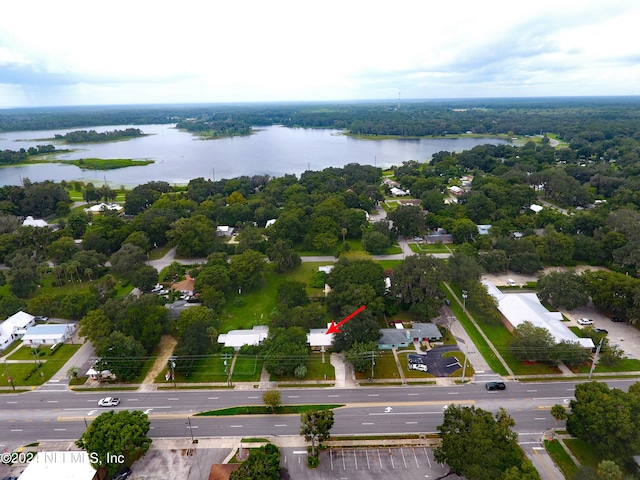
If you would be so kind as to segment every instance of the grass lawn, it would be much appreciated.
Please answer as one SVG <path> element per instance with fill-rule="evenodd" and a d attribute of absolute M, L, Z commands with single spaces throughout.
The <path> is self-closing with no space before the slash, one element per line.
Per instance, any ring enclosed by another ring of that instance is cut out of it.
<path fill-rule="evenodd" d="M 378 262 L 385 270 L 389 269 L 393 269 L 399 265 L 404 261 L 402 260 L 379 260 Z"/>
<path fill-rule="evenodd" d="M 274 413 L 269 406 L 245 406 L 233 407 L 222 409 L 204 412 L 194 415 L 197 416 L 224 416 L 247 415 L 258 415 L 281 414 L 298 414 L 312 410 L 330 410 L 344 406 L 339 404 L 330 404 L 328 405 L 289 405 L 277 407 Z"/>
<path fill-rule="evenodd" d="M 471 338 L 481 354 L 490 366 L 493 371 L 501 375 L 508 375 L 508 373 L 504 367 L 475 326 L 469 319 L 467 315 L 463 312 L 462 308 L 451 295 L 447 289 L 445 289 L 448 298 L 451 302 L 451 309 L 464 328 L 467 333 Z M 456 291 L 456 286 L 451 287 Z"/>
<path fill-rule="evenodd" d="M 631 372 L 640 371 L 640 360 L 627 358 L 622 360 L 622 361 L 615 365 L 607 365 L 603 363 L 598 363 L 593 371 L 596 373 L 625 372 Z M 591 363 L 583 365 L 581 365 L 578 369 L 576 373 L 589 373 L 591 367 Z"/>
<path fill-rule="evenodd" d="M 551 457 L 558 466 L 566 478 L 572 478 L 578 472 L 578 467 L 566 451 L 561 443 L 557 440 L 553 441 L 544 440 L 544 444 L 547 451 Z"/>
<path fill-rule="evenodd" d="M 335 369 L 330 363 L 330 355 L 325 353 L 325 363 L 322 363 L 322 356 L 320 353 L 314 352 L 309 357 L 306 364 L 307 370 L 307 375 L 303 380 L 335 380 Z M 301 379 L 294 377 L 280 377 L 272 375 L 270 376 L 271 381 L 300 381 Z"/>
<path fill-rule="evenodd" d="M 238 382 L 250 382 L 259 381 L 262 369 L 263 361 L 261 356 L 257 355 L 237 355 L 232 376 L 232 380 Z"/>
<path fill-rule="evenodd" d="M 392 352 L 386 350 L 384 351 L 379 351 L 379 356 L 375 358 L 374 374 L 373 379 L 400 379 L 400 375 Z M 368 369 L 364 372 L 356 372 L 356 378 L 359 380 L 365 380 L 370 377 L 372 370 Z"/>
<path fill-rule="evenodd" d="M 454 245 L 448 246 L 444 244 L 437 244 L 415 243 L 409 243 L 411 250 L 416 253 L 427 253 L 431 254 L 440 253 L 453 253 L 456 249 Z"/>
<path fill-rule="evenodd" d="M 149 259 L 152 260 L 157 260 L 164 257 L 168 252 L 170 249 L 169 245 L 164 247 L 160 247 L 153 249 L 149 252 Z"/>
<path fill-rule="evenodd" d="M 19 386 L 34 386 L 43 384 L 51 378 L 68 360 L 80 347 L 80 345 L 74 345 L 64 344 L 57 348 L 53 354 L 44 356 L 38 358 L 41 363 L 40 368 L 34 373 L 35 362 L 15 364 L 6 364 L 10 372 L 14 385 Z"/>
<path fill-rule="evenodd" d="M 593 449 L 588 443 L 576 438 L 572 438 L 563 440 L 565 444 L 577 459 L 581 465 L 585 465 L 596 469 L 599 462 L 603 460 Z"/>
<path fill-rule="evenodd" d="M 227 374 L 225 371 L 226 368 L 224 364 L 225 358 L 229 367 L 231 363 L 231 356 L 222 354 L 216 354 L 195 360 L 194 366 L 190 375 L 187 377 L 180 373 L 176 372 L 174 380 L 178 383 L 184 383 L 188 382 L 193 383 L 227 382 Z M 161 384 L 173 384 L 173 380 L 165 381 L 166 368 L 154 379 L 154 383 Z"/>

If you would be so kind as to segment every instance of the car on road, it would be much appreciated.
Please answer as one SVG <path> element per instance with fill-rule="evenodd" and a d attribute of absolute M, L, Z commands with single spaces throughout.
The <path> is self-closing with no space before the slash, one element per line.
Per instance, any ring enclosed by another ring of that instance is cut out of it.
<path fill-rule="evenodd" d="M 126 480 L 131 475 L 131 471 L 129 467 L 125 467 L 125 468 L 115 475 L 112 480 Z"/>
<path fill-rule="evenodd" d="M 625 322 L 625 320 L 623 318 L 619 317 L 612 317 L 611 320 L 612 322 L 621 323 Z"/>
<path fill-rule="evenodd" d="M 596 333 L 608 334 L 608 331 L 606 329 L 595 328 L 594 327 L 593 332 Z"/>
<path fill-rule="evenodd" d="M 577 323 L 580 325 L 591 325 L 593 324 L 593 320 L 586 318 L 581 318 L 577 320 Z"/>
<path fill-rule="evenodd" d="M 496 390 L 505 390 L 506 386 L 504 382 L 489 382 L 485 384 L 486 391 L 487 390 L 491 391 Z"/>
<path fill-rule="evenodd" d="M 98 402 L 98 406 L 105 407 L 115 406 L 119 405 L 120 401 L 120 399 L 116 397 L 107 397 L 100 399 Z"/>

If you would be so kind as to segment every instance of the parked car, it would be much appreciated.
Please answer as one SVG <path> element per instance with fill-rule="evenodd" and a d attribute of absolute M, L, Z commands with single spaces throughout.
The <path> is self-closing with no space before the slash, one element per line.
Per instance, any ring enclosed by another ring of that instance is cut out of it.
<path fill-rule="evenodd" d="M 608 334 L 608 331 L 605 329 L 595 328 L 592 330 L 596 333 Z"/>
<path fill-rule="evenodd" d="M 586 318 L 581 318 L 577 321 L 579 325 L 591 325 L 593 324 L 593 320 Z"/>
<path fill-rule="evenodd" d="M 623 318 L 619 317 L 613 317 L 612 316 L 611 321 L 618 323 L 622 323 L 626 321 Z"/>
<path fill-rule="evenodd" d="M 426 372 L 428 371 L 428 367 L 426 364 L 410 363 L 408 365 L 409 369 L 411 369 L 419 371 Z"/>
<path fill-rule="evenodd" d="M 504 382 L 489 382 L 485 384 L 485 389 L 490 391 L 494 390 L 505 390 L 506 386 Z"/>
<path fill-rule="evenodd" d="M 43 322 L 43 323 L 48 321 L 49 319 L 49 317 L 45 316 L 35 316 L 34 319 L 37 322 Z"/>
<path fill-rule="evenodd" d="M 516 287 L 517 285 L 517 283 L 512 279 L 508 279 L 507 281 L 507 285 L 511 287 Z"/>
<path fill-rule="evenodd" d="M 128 478 L 131 474 L 131 471 L 129 467 L 125 467 L 125 468 L 115 475 L 112 480 L 124 480 Z"/>
<path fill-rule="evenodd" d="M 426 354 L 419 355 L 417 354 L 409 354 L 407 358 L 408 358 L 409 365 L 410 364 L 426 364 Z"/>
<path fill-rule="evenodd" d="M 117 406 L 120 403 L 120 399 L 116 397 L 107 397 L 100 399 L 98 402 L 98 406 L 105 407 Z"/>

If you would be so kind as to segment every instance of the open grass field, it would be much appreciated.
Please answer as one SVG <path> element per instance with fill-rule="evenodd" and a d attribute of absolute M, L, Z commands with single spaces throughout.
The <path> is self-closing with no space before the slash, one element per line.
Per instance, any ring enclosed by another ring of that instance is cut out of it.
<path fill-rule="evenodd" d="M 260 380 L 263 363 L 261 356 L 257 355 L 237 355 L 232 374 L 232 380 L 236 382 L 256 382 Z"/>
<path fill-rule="evenodd" d="M 437 253 L 453 253 L 456 249 L 454 245 L 438 244 L 430 244 L 419 242 L 421 243 L 409 243 L 409 246 L 413 252 L 418 253 L 436 254 Z"/>
<path fill-rule="evenodd" d="M 547 451 L 551 457 L 561 470 L 565 478 L 574 478 L 574 475 L 578 472 L 578 467 L 566 451 L 561 443 L 557 440 L 553 441 L 545 440 L 544 444 Z"/>
<path fill-rule="evenodd" d="M 307 375 L 303 380 L 315 380 L 319 381 L 326 380 L 335 380 L 335 369 L 330 363 L 330 355 L 325 353 L 325 363 L 322 362 L 322 354 L 318 353 L 312 353 L 309 357 L 306 364 L 307 370 Z M 272 381 L 285 382 L 283 381 L 293 382 L 302 380 L 295 377 L 280 377 L 271 375 L 270 380 Z"/>
<path fill-rule="evenodd" d="M 593 449 L 590 445 L 582 440 L 575 438 L 571 438 L 562 440 L 581 465 L 589 466 L 596 469 L 599 462 L 603 460 Z"/>
<path fill-rule="evenodd" d="M 216 354 L 196 359 L 191 374 L 187 377 L 176 371 L 175 378 L 175 382 L 180 383 L 198 383 L 221 382 L 227 382 L 227 370 L 231 365 L 231 355 Z M 154 378 L 154 383 L 171 385 L 174 381 L 165 379 L 166 368 Z M 224 364 L 226 359 L 227 365 Z"/>
<path fill-rule="evenodd" d="M 400 376 L 392 351 L 380 351 L 378 356 L 375 360 L 373 379 L 400 379 Z M 359 380 L 367 380 L 371 375 L 371 370 L 368 369 L 364 372 L 356 372 L 356 378 Z"/>
<path fill-rule="evenodd" d="M 0 382 L 4 383 L 7 382 L 8 370 L 15 386 L 35 386 L 43 384 L 62 368 L 69 359 L 81 346 L 77 345 L 64 344 L 59 347 L 50 355 L 46 355 L 38 358 L 39 367 L 35 372 L 36 361 L 31 353 L 27 352 L 31 357 L 26 359 L 34 362 L 22 363 L 16 363 L 6 364 L 0 375 Z M 24 353 L 20 352 L 21 356 Z"/>

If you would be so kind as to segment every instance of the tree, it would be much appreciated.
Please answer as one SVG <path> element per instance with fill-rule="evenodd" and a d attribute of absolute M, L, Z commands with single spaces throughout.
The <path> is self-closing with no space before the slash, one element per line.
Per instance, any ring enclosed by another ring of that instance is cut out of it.
<path fill-rule="evenodd" d="M 288 309 L 298 306 L 303 306 L 309 303 L 309 300 L 306 289 L 306 283 L 294 280 L 287 280 L 278 285 L 277 294 L 278 304 Z"/>
<path fill-rule="evenodd" d="M 140 267 L 131 274 L 131 280 L 133 285 L 138 288 L 143 292 L 150 292 L 157 283 L 158 279 L 158 271 L 153 267 L 149 265 L 143 265 Z"/>
<path fill-rule="evenodd" d="M 521 470 L 526 463 L 524 454 L 517 443 L 517 435 L 511 430 L 515 423 L 502 407 L 495 415 L 488 411 L 474 407 L 465 407 L 452 404 L 445 411 L 443 423 L 437 428 L 441 436 L 441 443 L 434 451 L 434 458 L 439 462 L 447 464 L 453 473 L 463 476 L 470 480 L 485 480 L 501 479 L 505 473 L 515 466 Z"/>
<path fill-rule="evenodd" d="M 575 392 L 575 399 L 570 401 L 570 412 L 567 417 L 566 426 L 568 433 L 590 444 L 601 457 L 616 461 L 620 464 L 628 466 L 633 465 L 633 455 L 640 450 L 640 384 L 636 383 L 630 387 L 628 393 L 615 388 L 611 389 L 606 383 L 593 381 L 576 385 Z"/>
<path fill-rule="evenodd" d="M 312 456 L 315 457 L 316 453 L 316 444 L 329 439 L 330 437 L 330 431 L 334 423 L 334 415 L 332 410 L 311 410 L 301 414 L 301 423 L 302 425 L 300 434 L 303 435 L 307 442 L 311 442 Z"/>
<path fill-rule="evenodd" d="M 270 329 L 268 338 L 264 342 L 264 365 L 268 372 L 274 375 L 281 376 L 293 376 L 297 367 L 301 365 L 306 365 L 309 355 L 309 350 L 306 344 L 306 334 L 304 330 L 298 327 L 291 327 L 286 329 L 282 328 L 274 328 Z"/>
<path fill-rule="evenodd" d="M 146 352 L 144 346 L 134 338 L 117 331 L 113 331 L 101 344 L 99 348 L 96 348 L 96 352 L 99 357 L 98 366 L 98 370 L 108 370 L 117 377 L 120 381 L 131 381 L 136 378 L 142 367 L 146 359 Z"/>
<path fill-rule="evenodd" d="M 253 250 L 249 249 L 241 254 L 234 256 L 231 261 L 229 271 L 233 283 L 239 288 L 249 290 L 261 284 L 266 264 L 264 255 Z"/>
<path fill-rule="evenodd" d="M 341 332 L 334 334 L 332 345 L 335 350 L 339 352 L 344 350 L 347 351 L 352 349 L 357 342 L 368 345 L 372 342 L 377 344 L 377 342 L 380 337 L 380 327 L 377 321 L 373 317 L 368 307 L 367 309 L 361 312 L 355 317 L 340 327 Z M 346 304 L 343 308 L 341 319 L 354 312 L 358 308 Z"/>
<path fill-rule="evenodd" d="M 388 235 L 372 230 L 373 231 L 365 231 L 363 235 L 362 242 L 363 248 L 368 252 L 374 255 L 380 254 L 384 253 L 385 249 L 386 249 L 392 245 L 392 242 Z"/>
<path fill-rule="evenodd" d="M 554 338 L 550 331 L 543 327 L 536 326 L 529 321 L 525 321 L 516 327 L 513 332 L 513 338 L 510 346 L 510 350 L 513 355 L 520 360 L 535 361 L 549 361 L 553 356 L 553 348 L 555 344 Z"/>
<path fill-rule="evenodd" d="M 185 218 L 180 218 L 171 224 L 171 228 L 166 234 L 167 238 L 176 246 L 176 252 L 180 255 L 191 258 L 194 257 L 205 257 L 209 254 L 217 250 L 221 241 L 217 236 L 216 228 L 211 220 L 203 215 L 194 215 L 193 217 Z"/>
<path fill-rule="evenodd" d="M 345 360 L 350 362 L 353 366 L 355 371 L 360 372 L 364 372 L 372 368 L 373 363 L 378 352 L 378 343 L 373 341 L 364 343 L 357 341 L 353 343 L 351 348 L 345 352 Z"/>
<path fill-rule="evenodd" d="M 439 315 L 439 311 L 445 296 L 440 286 L 446 278 L 446 265 L 444 261 L 429 255 L 412 255 L 406 259 L 397 267 L 393 271 L 391 278 L 391 285 L 389 293 L 401 307 L 409 310 L 415 320 L 427 320 Z"/>
<path fill-rule="evenodd" d="M 268 444 L 258 449 L 251 449 L 249 455 L 246 460 L 242 463 L 238 469 L 231 473 L 229 480 L 243 480 L 247 479 L 264 480 L 280 480 L 280 456 L 278 447 L 272 444 Z"/>
<path fill-rule="evenodd" d="M 102 310 L 91 310 L 80 320 L 79 327 L 79 335 L 84 338 L 87 338 L 93 344 L 94 348 L 99 349 L 101 346 L 102 342 L 106 341 L 114 328 L 114 324 Z"/>
<path fill-rule="evenodd" d="M 215 314 L 210 308 L 195 306 L 181 311 L 176 324 L 177 333 L 180 337 L 188 326 L 193 323 L 201 321 L 215 328 L 219 328 L 220 323 Z"/>
<path fill-rule="evenodd" d="M 459 244 L 466 242 L 472 242 L 478 234 L 478 227 L 474 222 L 467 218 L 462 218 L 454 221 L 451 230 L 451 235 L 452 233 L 454 243 Z"/>
<path fill-rule="evenodd" d="M 297 252 L 293 249 L 291 241 L 278 239 L 266 249 L 266 253 L 270 261 L 275 264 L 275 269 L 277 273 L 283 273 L 292 269 L 300 265 L 301 261 L 300 257 Z"/>
<path fill-rule="evenodd" d="M 280 391 L 276 390 L 267 390 L 263 395 L 263 401 L 266 406 L 270 407 L 273 413 L 281 406 L 281 396 Z"/>
<path fill-rule="evenodd" d="M 480 280 L 482 272 L 482 269 L 477 261 L 473 258 L 457 251 L 448 259 L 448 263 L 451 279 L 462 289 L 468 290 L 472 282 L 476 282 Z"/>
<path fill-rule="evenodd" d="M 405 236 L 413 236 L 422 233 L 426 228 L 425 216 L 422 210 L 419 206 L 405 206 L 403 205 L 388 214 L 388 218 L 392 221 L 399 234 Z"/>
<path fill-rule="evenodd" d="M 78 447 L 97 456 L 97 461 L 93 461 L 94 457 L 90 458 L 92 466 L 97 469 L 106 467 L 108 475 L 113 476 L 122 465 L 115 460 L 118 456 L 123 455 L 129 458 L 137 458 L 148 451 L 152 441 L 147 435 L 150 429 L 150 423 L 147 415 L 140 411 L 132 411 L 124 410 L 116 412 L 112 410 L 101 414 L 92 421 L 80 438 L 75 442 Z"/>
<path fill-rule="evenodd" d="M 551 440 L 553 440 L 555 433 L 556 428 L 557 430 L 558 421 L 566 420 L 567 414 L 565 407 L 561 404 L 556 404 L 552 406 L 550 411 L 551 415 L 555 420 L 554 427 L 552 434 Z"/>
<path fill-rule="evenodd" d="M 619 466 L 614 462 L 610 460 L 603 460 L 598 464 L 597 471 L 598 477 L 603 480 L 623 480 L 623 473 Z"/>
<path fill-rule="evenodd" d="M 133 273 L 146 264 L 147 257 L 143 249 L 131 243 L 125 243 L 119 250 L 112 255 L 110 259 L 111 265 L 111 270 L 113 274 L 123 276 L 127 278 L 131 277 Z"/>
<path fill-rule="evenodd" d="M 582 277 L 570 271 L 563 272 L 551 272 L 547 274 L 543 274 L 538 277 L 538 281 L 536 287 L 538 295 L 541 301 L 545 303 L 549 303 L 557 308 L 563 308 L 570 310 L 586 305 L 589 299 L 589 297 Z"/>

